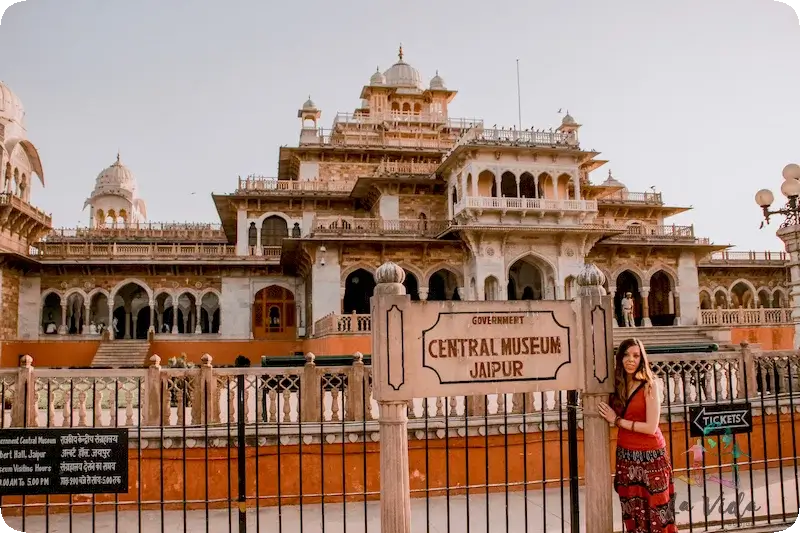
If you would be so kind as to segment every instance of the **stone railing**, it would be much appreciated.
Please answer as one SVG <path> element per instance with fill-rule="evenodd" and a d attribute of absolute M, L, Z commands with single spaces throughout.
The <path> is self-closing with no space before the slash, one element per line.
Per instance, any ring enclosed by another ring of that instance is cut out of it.
<path fill-rule="evenodd" d="M 578 140 L 575 134 L 556 131 L 534 130 L 497 129 L 475 129 L 474 135 L 466 136 L 464 144 L 479 145 L 503 145 L 526 146 L 563 146 L 578 147 Z"/>
<path fill-rule="evenodd" d="M 450 222 L 441 220 L 423 220 L 417 219 L 395 220 L 387 220 L 379 218 L 330 217 L 315 217 L 312 226 L 311 235 L 371 236 L 385 236 L 383 235 L 434 237 L 438 236 L 450 226 Z"/>
<path fill-rule="evenodd" d="M 0 207 L 6 206 L 16 210 L 41 225 L 51 227 L 52 225 L 52 217 L 19 197 L 11 193 L 0 193 Z"/>
<path fill-rule="evenodd" d="M 613 204 L 622 203 L 620 204 L 629 203 L 659 205 L 663 205 L 662 194 L 654 192 L 633 192 L 622 190 L 624 191 L 617 191 L 597 199 L 600 204 L 614 203 Z"/>
<path fill-rule="evenodd" d="M 440 163 L 404 162 L 394 162 L 382 161 L 376 169 L 375 174 L 377 176 L 396 174 L 415 175 L 432 175 L 437 169 Z"/>
<path fill-rule="evenodd" d="M 792 316 L 792 309 L 788 308 L 755 308 L 757 309 L 739 307 L 738 309 L 725 309 L 721 308 L 711 309 L 700 309 L 699 320 L 699 325 L 705 326 L 768 325 L 787 325 L 793 323 Z"/>
<path fill-rule="evenodd" d="M 484 120 L 472 118 L 449 118 L 443 113 L 426 113 L 398 112 L 391 111 L 384 113 L 369 113 L 371 114 L 359 113 L 339 112 L 335 117 L 333 123 L 334 127 L 339 124 L 346 125 L 381 124 L 386 122 L 411 123 L 446 124 L 448 128 L 461 129 L 482 126 Z"/>
<path fill-rule="evenodd" d="M 782 266 L 787 264 L 790 259 L 787 253 L 783 251 L 723 251 L 714 253 L 700 261 L 700 265 L 739 265 L 743 266 L 756 265 L 773 265 Z"/>
<path fill-rule="evenodd" d="M 710 244 L 709 238 L 701 238 L 695 237 L 693 225 L 687 226 L 670 225 L 656 226 L 634 224 L 622 227 L 624 230 L 623 234 L 612 236 L 609 240 L 626 242 L 637 241 L 650 241 L 659 242 L 663 241 L 676 242 L 685 242 L 697 244 Z M 609 228 L 621 227 L 618 225 L 609 225 Z"/>
<path fill-rule="evenodd" d="M 357 352 L 345 366 L 319 366 L 313 354 L 307 354 L 302 367 L 213 368 L 211 355 L 204 355 L 198 368 L 165 368 L 156 354 L 147 368 L 106 370 L 34 368 L 31 356 L 22 356 L 20 369 L 0 369 L 0 392 L 4 401 L 0 427 L 130 427 L 139 440 L 158 439 L 161 429 L 172 438 L 183 436 L 199 446 L 205 438 L 211 446 L 225 446 L 225 426 L 237 419 L 237 386 L 244 384 L 244 418 L 249 432 L 256 431 L 273 443 L 295 444 L 300 433 L 307 439 L 329 438 L 335 433 L 360 432 L 377 432 L 378 403 L 372 397 L 371 367 L 364 364 L 362 355 Z M 756 397 L 771 398 L 771 402 L 752 402 L 755 417 L 766 404 L 773 408 L 788 401 L 788 393 L 800 394 L 800 351 L 753 351 L 745 342 L 739 350 L 718 353 L 651 355 L 651 366 L 662 387 L 662 421 L 680 419 L 688 406 Z M 528 431 L 545 431 L 550 423 L 566 416 L 565 392 L 545 392 L 473 396 L 419 398 L 407 402 L 410 438 L 443 438 L 434 425 L 429 433 L 422 431 L 431 420 L 448 418 L 452 427 L 465 427 L 465 416 L 486 416 L 486 425 L 510 427 L 529 415 Z M 302 426 L 316 423 L 316 431 Z M 363 424 L 343 425 L 348 421 L 359 421 Z M 322 425 L 336 425 L 328 432 Z"/>
<path fill-rule="evenodd" d="M 371 315 L 367 314 L 357 314 L 355 313 L 343 315 L 331 313 L 314 322 L 314 337 L 319 337 L 328 335 L 351 334 L 370 334 L 371 330 Z"/>
<path fill-rule="evenodd" d="M 50 232 L 43 240 L 48 243 L 65 242 L 110 241 L 133 241 L 137 240 L 146 241 L 179 241 L 216 242 L 223 243 L 228 241 L 220 223 L 176 223 L 148 222 L 142 223 L 107 225 L 91 228 L 58 228 Z"/>
<path fill-rule="evenodd" d="M 277 178 L 254 176 L 249 176 L 246 178 L 238 178 L 238 186 L 235 192 L 237 194 L 256 194 L 260 195 L 298 193 L 307 192 L 341 194 L 349 194 L 352 190 L 355 182 L 351 181 L 321 181 L 313 180 L 309 181 L 279 180 Z"/>
<path fill-rule="evenodd" d="M 469 196 L 461 199 L 454 207 L 454 215 L 466 209 L 491 210 L 496 210 L 522 212 L 596 212 L 598 208 L 597 200 L 562 200 L 535 198 L 484 197 L 477 197 Z"/>
<path fill-rule="evenodd" d="M 389 148 L 417 150 L 427 150 L 443 152 L 451 148 L 455 140 L 455 135 L 442 133 L 438 133 L 435 138 L 432 131 L 429 136 L 420 135 L 412 137 L 406 136 L 393 136 L 377 129 L 365 130 L 361 129 L 355 130 L 350 130 L 302 129 L 299 144 L 303 146 L 318 146 L 351 147 L 355 148 L 368 147 Z"/>
<path fill-rule="evenodd" d="M 258 253 L 258 247 L 254 246 L 249 246 L 249 256 L 258 256 L 264 259 L 269 260 L 280 260 L 282 253 L 282 246 L 262 246 L 260 256 Z"/>

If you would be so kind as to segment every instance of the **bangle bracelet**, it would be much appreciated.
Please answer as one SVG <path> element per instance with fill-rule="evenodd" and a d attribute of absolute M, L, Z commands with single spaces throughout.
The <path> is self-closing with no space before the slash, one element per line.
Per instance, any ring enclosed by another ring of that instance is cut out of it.
<path fill-rule="evenodd" d="M 615 425 L 618 429 L 620 426 L 621 416 L 616 416 L 615 420 L 614 421 L 614 427 Z"/>
<path fill-rule="evenodd" d="M 631 431 L 634 432 L 635 430 L 635 421 L 632 421 L 631 427 Z"/>

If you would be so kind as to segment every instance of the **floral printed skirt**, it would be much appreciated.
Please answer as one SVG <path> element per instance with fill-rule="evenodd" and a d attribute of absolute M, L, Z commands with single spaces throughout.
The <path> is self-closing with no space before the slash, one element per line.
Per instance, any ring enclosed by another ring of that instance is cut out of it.
<path fill-rule="evenodd" d="M 631 450 L 618 446 L 616 456 L 616 474 L 614 480 L 614 487 L 620 498 L 624 530 L 629 533 L 676 533 L 675 518 L 675 493 L 672 468 L 667 457 L 665 448 L 643 451 Z"/>

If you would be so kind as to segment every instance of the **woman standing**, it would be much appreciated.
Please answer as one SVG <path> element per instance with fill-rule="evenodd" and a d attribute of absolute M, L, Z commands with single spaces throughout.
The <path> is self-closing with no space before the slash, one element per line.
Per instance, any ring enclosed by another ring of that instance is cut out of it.
<path fill-rule="evenodd" d="M 625 531 L 631 533 L 676 533 L 675 518 L 675 494 L 672 468 L 666 453 L 666 443 L 659 427 L 660 415 L 660 397 L 658 385 L 651 370 L 644 347 L 638 339 L 631 338 L 623 341 L 616 352 L 615 363 L 615 390 L 610 399 L 611 406 L 603 402 L 599 406 L 599 414 L 618 428 L 616 459 L 615 489 L 620 499 Z"/>

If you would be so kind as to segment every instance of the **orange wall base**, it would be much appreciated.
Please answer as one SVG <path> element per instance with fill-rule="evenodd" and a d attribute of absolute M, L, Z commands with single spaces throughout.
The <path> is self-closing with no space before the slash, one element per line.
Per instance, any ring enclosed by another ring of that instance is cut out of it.
<path fill-rule="evenodd" d="M 155 340 L 151 343 L 150 354 L 158 354 L 165 366 L 167 360 L 173 357 L 179 357 L 185 353 L 188 361 L 199 364 L 202 356 L 207 353 L 213 357 L 212 364 L 216 366 L 232 366 L 237 356 L 242 355 L 250 359 L 252 365 L 260 364 L 261 356 L 265 355 L 274 357 L 294 355 L 295 352 L 312 353 L 316 355 L 351 355 L 358 351 L 366 355 L 371 353 L 371 335 L 360 335 L 358 336 L 332 336 L 320 338 L 291 341 L 281 340 L 196 340 L 179 338 L 174 341 Z M 26 354 L 32 356 L 34 367 L 89 367 L 101 341 L 71 340 L 42 340 L 40 341 L 10 341 L 0 343 L 0 367 L 18 367 L 19 356 Z"/>
<path fill-rule="evenodd" d="M 794 349 L 794 326 L 771 326 L 765 327 L 731 328 L 731 342 L 735 344 L 745 341 L 751 344 L 760 344 L 763 350 L 790 350 Z"/>
<path fill-rule="evenodd" d="M 542 479 L 553 480 L 568 476 L 567 430 L 546 431 L 543 442 L 541 432 L 500 436 L 421 440 L 409 440 L 410 485 L 416 497 L 424 497 L 427 488 L 431 497 L 444 495 L 447 486 L 451 495 L 463 494 L 465 485 L 479 486 L 470 493 L 483 493 L 487 478 L 487 454 L 490 491 L 523 490 L 522 482 L 527 481 L 528 490 L 542 490 Z M 379 443 L 357 443 L 293 446 L 263 446 L 246 449 L 247 493 L 249 506 L 254 506 L 257 493 L 260 506 L 299 504 L 301 493 L 303 504 L 320 502 L 319 494 L 345 494 L 348 501 L 363 501 L 366 492 L 379 492 Z M 164 449 L 143 449 L 141 463 L 134 448 L 129 451 L 129 493 L 119 495 L 120 509 L 135 509 L 138 501 L 160 502 L 163 479 L 165 508 L 180 509 L 184 499 L 197 501 L 220 500 L 209 507 L 227 507 L 227 501 L 236 496 L 237 478 L 237 451 L 234 444 L 228 459 L 228 448 Z M 748 471 L 747 460 L 757 461 L 753 469 L 762 469 L 764 458 L 772 459 L 771 467 L 778 467 L 779 442 L 785 458 L 793 450 L 791 417 L 782 414 L 780 423 L 773 416 L 754 417 L 750 448 L 745 435 L 735 437 L 739 471 Z M 674 423 L 670 434 L 665 423 L 662 427 L 678 478 L 684 478 L 690 455 L 683 453 L 699 439 L 686 437 L 682 423 Z M 734 454 L 733 445 L 703 443 L 707 449 L 706 460 L 715 465 L 721 447 L 722 463 L 730 463 Z M 3 497 L 3 514 L 20 515 L 21 497 Z M 43 497 L 27 497 L 27 514 L 44 513 Z M 71 506 L 74 512 L 91 512 L 91 497 L 77 496 L 72 501 L 85 503 Z M 579 475 L 583 476 L 583 432 L 578 430 Z M 616 433 L 613 429 L 611 436 L 611 462 L 614 467 Z M 97 495 L 97 502 L 114 502 L 114 495 Z M 52 496 L 51 503 L 69 502 L 68 496 Z M 325 503 L 342 502 L 342 496 L 325 496 Z M 69 506 L 51 508 L 52 513 L 69 511 Z M 560 481 L 548 481 L 546 487 L 560 487 Z M 793 468 L 789 458 L 783 460 L 783 468 Z M 204 502 L 187 506 L 193 509 L 205 508 Z M 158 509 L 160 504 L 147 504 L 143 508 Z M 795 445 L 800 445 L 800 432 L 796 432 Z M 97 510 L 113 510 L 113 506 L 103 506 Z M 376 494 L 365 496 L 371 500 L 378 499 Z"/>

